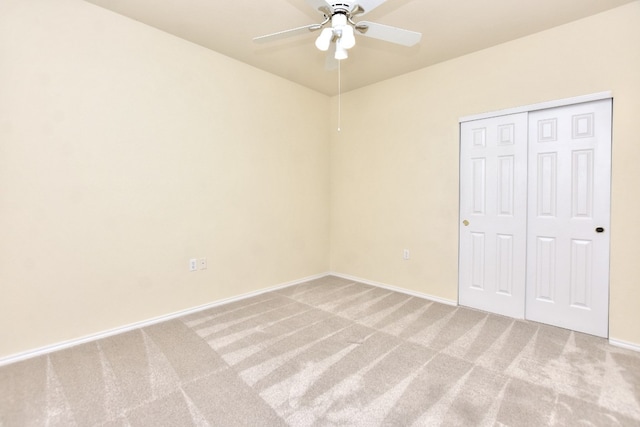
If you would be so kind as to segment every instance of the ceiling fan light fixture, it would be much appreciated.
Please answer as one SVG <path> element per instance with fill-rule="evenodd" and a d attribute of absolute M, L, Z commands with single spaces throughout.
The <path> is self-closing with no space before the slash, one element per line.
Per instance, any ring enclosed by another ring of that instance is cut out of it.
<path fill-rule="evenodd" d="M 341 35 L 340 39 L 341 45 L 344 49 L 350 49 L 354 47 L 356 43 L 353 27 L 349 25 L 345 25 L 342 29 Z"/>
<path fill-rule="evenodd" d="M 346 49 L 342 44 L 342 40 L 341 38 L 336 41 L 336 47 L 335 56 L 334 56 L 336 60 L 343 60 L 348 58 L 348 53 Z"/>
<path fill-rule="evenodd" d="M 331 43 L 333 36 L 333 28 L 324 28 L 316 40 L 315 44 L 318 49 L 322 51 L 327 51 Z"/>

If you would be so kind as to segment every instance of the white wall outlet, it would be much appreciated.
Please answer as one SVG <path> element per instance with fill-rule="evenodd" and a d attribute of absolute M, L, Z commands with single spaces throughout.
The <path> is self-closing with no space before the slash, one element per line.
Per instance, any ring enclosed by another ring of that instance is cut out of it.
<path fill-rule="evenodd" d="M 403 252 L 403 259 L 405 260 L 409 260 L 410 258 L 410 251 L 408 249 L 404 249 Z"/>
<path fill-rule="evenodd" d="M 197 259 L 190 259 L 189 262 L 189 272 L 190 270 L 192 272 L 197 271 Z"/>
<path fill-rule="evenodd" d="M 198 265 L 200 270 L 204 270 L 207 269 L 207 259 L 205 258 L 200 258 L 198 261 Z"/>

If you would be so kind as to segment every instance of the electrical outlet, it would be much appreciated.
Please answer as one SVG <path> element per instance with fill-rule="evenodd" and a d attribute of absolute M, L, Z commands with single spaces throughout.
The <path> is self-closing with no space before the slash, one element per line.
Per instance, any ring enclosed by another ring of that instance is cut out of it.
<path fill-rule="evenodd" d="M 199 268 L 200 270 L 204 270 L 207 269 L 207 259 L 205 258 L 200 258 L 198 262 Z"/>
<path fill-rule="evenodd" d="M 197 259 L 190 259 L 189 262 L 189 272 L 190 270 L 192 272 L 197 271 Z"/>
<path fill-rule="evenodd" d="M 409 260 L 410 258 L 410 251 L 408 249 L 404 249 L 403 252 L 403 259 L 405 260 Z"/>

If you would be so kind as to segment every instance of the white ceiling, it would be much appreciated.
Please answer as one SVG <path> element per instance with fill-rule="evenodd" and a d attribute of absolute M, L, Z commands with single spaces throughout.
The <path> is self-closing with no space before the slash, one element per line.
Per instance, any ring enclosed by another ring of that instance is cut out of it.
<path fill-rule="evenodd" d="M 638 0 L 389 0 L 365 16 L 366 20 L 422 32 L 423 36 L 419 45 L 409 48 L 359 36 L 355 47 L 349 51 L 349 58 L 341 62 L 342 91 L 352 90 L 450 59 L 585 17 Z M 316 32 L 266 44 L 257 44 L 252 41 L 253 37 L 323 21 L 322 16 L 303 0 L 85 0 L 136 20 L 323 93 L 331 95 L 337 93 L 337 72 L 325 70 L 325 54 L 314 47 Z"/>

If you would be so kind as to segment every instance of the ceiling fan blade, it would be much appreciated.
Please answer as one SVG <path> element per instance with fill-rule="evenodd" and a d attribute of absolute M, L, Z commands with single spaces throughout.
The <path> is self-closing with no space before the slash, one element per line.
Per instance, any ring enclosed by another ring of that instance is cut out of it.
<path fill-rule="evenodd" d="M 324 14 L 331 13 L 332 9 L 330 1 L 322 0 L 306 0 L 306 1 L 314 10 L 319 11 Z"/>
<path fill-rule="evenodd" d="M 288 38 L 294 36 L 308 33 L 320 29 L 322 25 L 316 24 L 309 25 L 286 30 L 253 38 L 253 42 L 259 43 L 268 42 L 281 39 Z"/>
<path fill-rule="evenodd" d="M 386 2 L 386 0 L 358 0 L 357 3 L 360 8 L 356 7 L 358 11 L 355 14 L 359 16 L 363 15 L 369 12 Z"/>
<path fill-rule="evenodd" d="M 412 46 L 418 43 L 421 39 L 422 35 L 421 33 L 399 28 L 371 22 L 365 21 L 361 21 L 356 24 L 356 29 L 364 36 L 406 46 Z"/>

